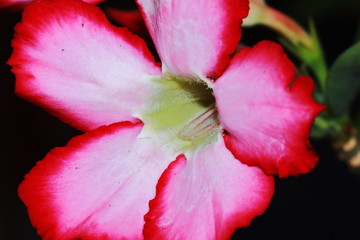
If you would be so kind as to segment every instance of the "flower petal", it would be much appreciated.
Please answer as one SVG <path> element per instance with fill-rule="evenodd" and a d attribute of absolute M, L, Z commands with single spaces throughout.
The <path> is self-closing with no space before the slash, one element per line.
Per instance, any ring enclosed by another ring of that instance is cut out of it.
<path fill-rule="evenodd" d="M 149 208 L 148 203 L 155 195 L 155 187 L 160 176 L 172 160 L 167 153 L 163 152 L 148 138 L 138 138 L 142 125 L 139 123 L 135 124 L 127 123 L 118 123 L 105 127 L 101 127 L 95 130 L 74 138 L 66 147 L 54 149 L 26 175 L 24 182 L 19 187 L 20 196 L 27 206 L 33 225 L 38 229 L 38 233 L 45 239 L 56 239 L 60 240 L 77 239 L 96 239 L 109 240 L 126 238 L 133 239 L 142 239 L 143 217 Z"/>
<path fill-rule="evenodd" d="M 164 67 L 174 74 L 203 78 L 207 76 L 216 78 L 220 75 L 229 62 L 229 56 L 235 49 L 240 39 L 241 33 L 240 27 L 242 20 L 248 14 L 248 0 L 214 0 L 210 1 L 202 0 L 137 0 L 143 13 L 146 22 L 155 44 Z"/>
<path fill-rule="evenodd" d="M 236 160 L 225 146 L 222 140 L 211 144 L 196 152 L 187 161 L 183 155 L 179 157 L 172 163 L 160 178 L 157 188 L 156 198 L 150 202 L 150 211 L 145 216 L 144 235 L 146 239 L 195 239 L 199 240 L 222 239 L 228 239 L 236 228 L 249 225 L 253 218 L 263 213 L 268 206 L 274 191 L 273 180 L 272 176 L 266 176 L 260 168 L 247 166 Z"/>
<path fill-rule="evenodd" d="M 88 130 L 104 125 L 125 120 L 133 120 L 136 116 L 136 110 L 146 102 L 145 97 L 151 90 L 151 77 L 160 74 L 161 70 L 155 63 L 143 40 L 123 29 L 113 27 L 98 8 L 76 0 L 43 0 L 30 4 L 24 12 L 22 23 L 16 26 L 16 36 L 13 42 L 14 51 L 9 63 L 12 67 L 17 79 L 16 88 L 17 93 L 23 97 L 46 108 L 61 119 L 82 130 Z"/>
<path fill-rule="evenodd" d="M 215 82 L 214 90 L 220 121 L 223 127 L 229 133 L 225 138 L 227 146 L 238 159 L 244 163 L 251 165 L 259 165 L 267 174 L 274 174 L 278 173 L 280 177 L 305 173 L 314 167 L 318 158 L 312 150 L 308 140 L 310 129 L 314 119 L 323 108 L 312 99 L 312 92 L 314 88 L 312 81 L 306 77 L 300 77 L 293 79 L 295 75 L 294 67 L 288 59 L 280 46 L 274 43 L 264 41 L 251 48 L 243 49 L 236 55 L 224 75 Z"/>

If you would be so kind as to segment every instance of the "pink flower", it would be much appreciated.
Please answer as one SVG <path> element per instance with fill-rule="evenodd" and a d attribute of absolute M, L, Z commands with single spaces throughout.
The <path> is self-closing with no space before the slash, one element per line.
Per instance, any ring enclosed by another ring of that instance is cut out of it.
<path fill-rule="evenodd" d="M 228 239 L 236 228 L 249 225 L 252 219 L 265 211 L 273 194 L 273 177 L 264 174 L 278 174 L 282 177 L 308 172 L 316 163 L 317 157 L 310 147 L 308 139 L 311 123 L 322 107 L 312 100 L 313 83 L 308 77 L 295 77 L 295 69 L 278 44 L 264 41 L 251 48 L 244 48 L 230 60 L 229 55 L 233 52 L 240 39 L 240 25 L 248 10 L 248 0 L 221 0 L 203 1 L 181 0 L 138 0 L 139 5 L 162 62 L 162 68 L 156 63 L 142 40 L 124 29 L 112 26 L 98 8 L 76 0 L 40 0 L 28 6 L 24 13 L 22 22 L 16 27 L 16 35 L 13 42 L 14 52 L 9 62 L 17 78 L 16 90 L 19 95 L 43 107 L 56 116 L 86 133 L 71 140 L 66 147 L 54 149 L 26 176 L 18 191 L 28 210 L 32 223 L 44 239 Z"/>

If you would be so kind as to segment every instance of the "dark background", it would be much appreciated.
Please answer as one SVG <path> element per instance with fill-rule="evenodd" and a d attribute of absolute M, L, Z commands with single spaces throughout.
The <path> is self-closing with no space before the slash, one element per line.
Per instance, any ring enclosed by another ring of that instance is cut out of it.
<path fill-rule="evenodd" d="M 320 157 L 320 161 L 317 167 L 310 173 L 302 176 L 283 179 L 276 179 L 276 191 L 270 207 L 263 215 L 256 218 L 250 227 L 241 229 L 236 232 L 232 239 L 360 239 L 360 179 L 349 172 L 346 165 L 338 160 L 329 143 L 325 140 L 313 140 L 314 145 Z M 0 14 L 0 107 L 2 122 L 0 126 L 3 139 L 1 146 L 1 167 L 3 171 L 1 175 L 1 198 L 0 239 L 13 240 L 33 240 L 40 239 L 28 220 L 26 209 L 17 196 L 17 186 L 22 180 L 24 175 L 34 166 L 35 162 L 42 159 L 49 150 L 57 146 L 64 146 L 68 140 L 80 132 L 61 122 L 36 106 L 17 97 L 14 93 L 14 77 L 6 63 L 11 53 L 10 43 L 13 33 L 13 27 L 21 18 L 21 12 L 2 12 Z M 310 17 L 314 20 L 324 47 L 329 66 L 339 54 L 359 39 L 358 35 L 360 15 L 360 0 L 314 0 L 272 1 L 268 0 L 269 5 L 276 7 L 296 19 L 305 27 Z M 277 34 L 263 27 L 255 27 L 250 29 L 245 29 L 243 35 L 243 41 L 247 44 L 251 45 L 260 40 L 265 39 L 277 40 Z M 108 2 L 100 6 L 110 5 L 123 8 L 134 7 L 132 1 L 119 0 Z"/>

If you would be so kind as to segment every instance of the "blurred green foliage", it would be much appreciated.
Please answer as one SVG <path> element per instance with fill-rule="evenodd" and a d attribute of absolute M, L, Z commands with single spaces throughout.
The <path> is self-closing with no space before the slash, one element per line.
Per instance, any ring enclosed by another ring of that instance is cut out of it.
<path fill-rule="evenodd" d="M 328 105 L 332 111 L 333 114 L 337 116 L 350 113 L 350 108 L 357 96 L 360 92 L 360 42 L 359 42 L 353 46 L 340 55 L 336 60 L 330 69 L 328 75 L 326 90 L 326 97 Z"/>

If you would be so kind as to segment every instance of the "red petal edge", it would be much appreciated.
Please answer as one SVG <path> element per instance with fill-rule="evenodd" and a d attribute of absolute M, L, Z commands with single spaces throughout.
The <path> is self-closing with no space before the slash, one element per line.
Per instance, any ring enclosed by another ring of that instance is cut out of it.
<path fill-rule="evenodd" d="M 144 217 L 146 223 L 143 230 L 144 238 L 148 240 L 158 240 L 162 239 L 166 240 L 168 238 L 163 235 L 161 227 L 157 225 L 156 219 L 162 216 L 163 212 L 162 206 L 166 207 L 163 203 L 163 199 L 160 197 L 166 193 L 166 187 L 169 183 L 172 177 L 176 176 L 184 165 L 186 164 L 187 160 L 184 155 L 179 155 L 176 160 L 172 162 L 164 172 L 160 178 L 156 188 L 156 197 L 149 202 L 150 210 Z M 262 201 L 258 206 L 256 211 L 254 209 L 252 213 L 245 216 L 240 217 L 236 214 L 227 221 L 226 220 L 222 226 L 224 229 L 218 239 L 229 239 L 236 229 L 242 227 L 249 226 L 255 216 L 261 215 L 268 208 L 269 204 L 274 192 L 274 184 L 273 179 L 268 176 L 271 184 L 267 184 L 267 196 L 263 196 L 270 201 Z M 193 237 L 195 236 L 190 236 L 189 239 L 197 239 Z"/>
<path fill-rule="evenodd" d="M 237 47 L 242 35 L 242 31 L 241 26 L 243 19 L 246 18 L 249 12 L 249 0 L 226 0 L 222 1 L 223 9 L 222 13 L 225 15 L 224 19 L 228 21 L 223 22 L 224 26 L 222 27 L 223 31 L 219 34 L 220 36 L 219 41 L 223 42 L 219 50 L 220 54 L 216 56 L 215 64 L 212 64 L 212 69 L 202 69 L 204 75 L 210 79 L 217 79 L 224 72 L 226 68 L 229 64 L 230 59 L 230 55 L 235 51 Z M 157 41 L 162 39 L 156 39 L 157 35 L 153 32 L 159 31 L 156 27 L 152 26 L 151 17 L 146 16 L 146 10 L 144 6 L 142 6 L 141 0 L 136 0 L 139 9 L 143 16 L 147 28 L 152 36 L 153 40 L 156 46 Z M 151 0 L 149 5 L 155 5 L 154 8 L 161 9 L 161 4 L 166 1 L 153 1 Z M 163 47 L 158 46 L 158 52 L 161 57 L 161 51 Z M 187 75 L 188 73 L 183 72 L 181 73 Z M 196 51 L 196 49 L 191 49 L 191 51 Z M 211 59 L 204 59 L 207 60 L 213 60 Z M 170 26 L 164 26 L 165 28 Z M 183 71 L 187 69 L 181 69 Z M 183 2 L 186 4 L 186 1 Z M 158 23 L 154 24 L 157 25 Z"/>
<path fill-rule="evenodd" d="M 282 84 L 287 85 L 287 89 L 293 96 L 301 105 L 309 107 L 309 114 L 311 114 L 312 118 L 311 120 L 305 120 L 299 123 L 296 130 L 298 135 L 298 139 L 294 139 L 297 143 L 298 147 L 293 150 L 297 154 L 292 154 L 283 158 L 274 164 L 274 159 L 265 157 L 259 158 L 254 155 L 246 154 L 241 150 L 238 150 L 237 140 L 232 136 L 230 132 L 225 132 L 224 137 L 225 145 L 234 155 L 238 159 L 242 162 L 250 166 L 257 166 L 263 169 L 267 174 L 271 175 L 278 174 L 281 179 L 290 176 L 296 176 L 307 173 L 315 167 L 319 159 L 310 142 L 309 138 L 312 126 L 316 118 L 320 113 L 322 111 L 326 109 L 326 106 L 317 103 L 312 97 L 315 87 L 313 80 L 306 76 L 295 76 L 295 71 L 293 63 L 290 61 L 280 45 L 267 41 L 262 41 L 252 48 L 245 48 L 235 57 L 242 58 L 253 51 L 254 48 L 266 45 L 270 45 L 272 50 L 281 52 L 283 60 L 281 63 L 281 69 L 285 72 L 284 76 L 293 76 L 293 78 L 289 77 L 287 79 L 288 82 Z"/>
<path fill-rule="evenodd" d="M 24 67 L 26 62 L 30 60 L 26 56 L 27 45 L 30 43 L 37 44 L 36 39 L 38 34 L 45 30 L 50 21 L 55 21 L 60 11 L 65 11 L 70 15 L 74 12 L 81 17 L 87 19 L 91 19 L 91 22 L 95 22 L 117 35 L 122 39 L 138 50 L 141 55 L 150 62 L 155 62 L 154 58 L 148 49 L 144 40 L 131 33 L 125 28 L 119 28 L 111 25 L 104 14 L 99 7 L 90 5 L 79 0 L 39 0 L 31 3 L 27 6 L 23 13 L 22 21 L 15 26 L 15 36 L 12 42 L 13 52 L 7 63 L 13 67 L 12 70 L 16 77 L 15 91 L 17 95 L 45 109 L 51 114 L 57 117 L 66 123 L 82 131 L 88 131 L 100 126 L 122 121 L 137 121 L 134 119 L 117 119 L 117 121 L 109 122 L 97 125 L 90 119 L 84 119 L 83 116 L 78 116 L 72 113 L 45 94 L 41 92 L 37 92 L 32 82 L 35 77 Z M 157 62 L 156 66 L 161 66 Z"/>
<path fill-rule="evenodd" d="M 78 232 L 74 231 L 70 236 L 66 237 L 58 228 L 57 217 L 51 207 L 47 207 L 52 205 L 52 200 L 48 198 L 50 196 L 43 196 L 41 189 L 32 191 L 27 190 L 31 189 L 34 181 L 39 182 L 43 185 L 45 184 L 44 180 L 50 175 L 55 175 L 62 163 L 62 160 L 56 156 L 64 156 L 65 159 L 75 151 L 90 143 L 99 137 L 109 134 L 118 129 L 127 129 L 139 127 L 143 125 L 141 121 L 135 123 L 127 122 L 115 123 L 108 126 L 103 126 L 79 136 L 72 138 L 69 142 L 66 147 L 61 147 L 55 148 L 49 152 L 43 160 L 38 162 L 34 168 L 25 176 L 25 180 L 19 185 L 18 192 L 21 199 L 27 206 L 31 206 L 28 210 L 32 225 L 37 228 L 38 234 L 44 238 L 42 239 L 52 239 L 63 240 L 74 239 L 91 240 L 96 239 L 107 240 L 111 240 L 111 237 L 105 234 L 96 236 L 83 232 Z M 32 177 L 31 181 L 26 181 L 30 176 Z M 36 180 L 33 176 L 37 176 Z"/>

